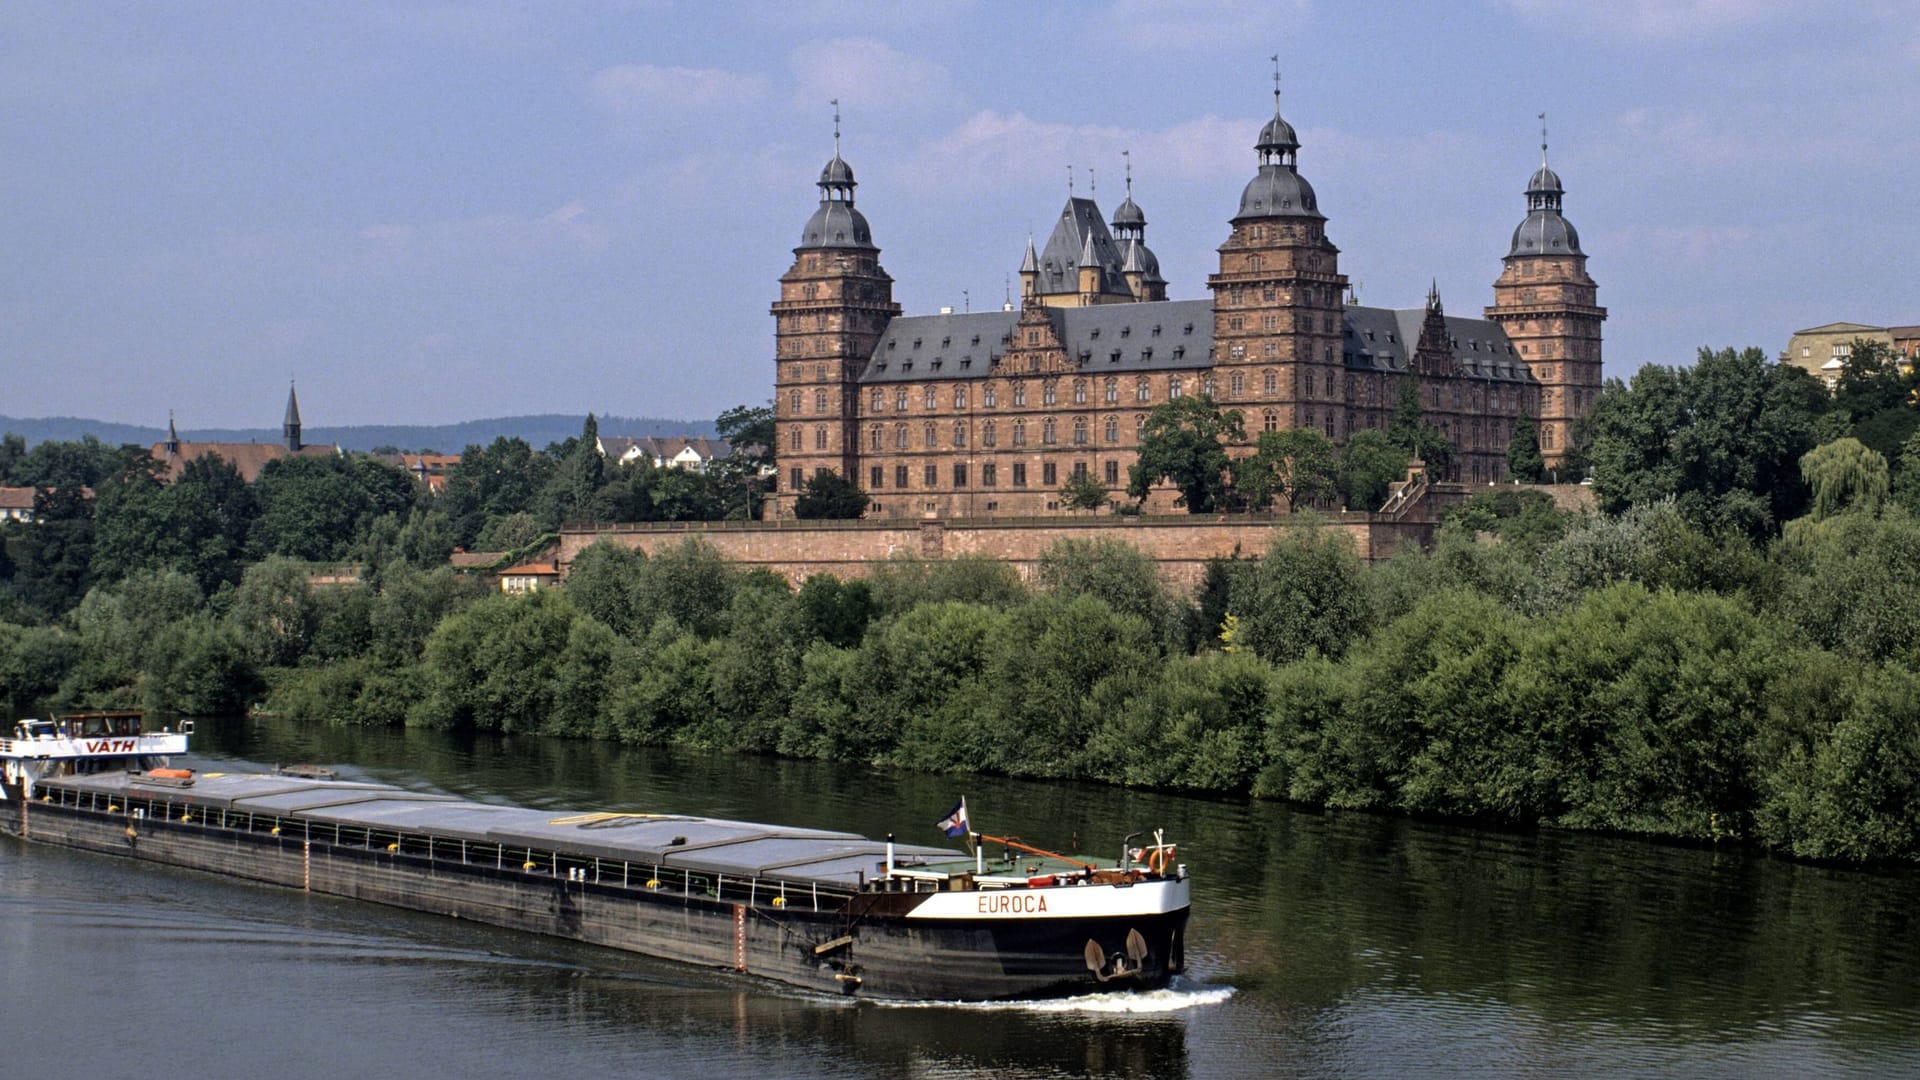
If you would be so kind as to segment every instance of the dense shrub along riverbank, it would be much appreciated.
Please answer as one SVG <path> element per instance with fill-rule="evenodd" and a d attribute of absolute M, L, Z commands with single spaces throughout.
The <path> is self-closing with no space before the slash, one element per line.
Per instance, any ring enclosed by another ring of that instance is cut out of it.
<path fill-rule="evenodd" d="M 1300 530 L 1258 557 L 1215 564 L 1199 597 L 1169 596 L 1143 555 L 1118 543 L 1065 543 L 1050 552 L 1032 589 L 989 561 L 895 562 L 859 583 L 817 576 L 796 591 L 774 576 L 733 568 L 696 540 L 652 558 L 608 544 L 582 554 L 564 593 L 485 595 L 450 574 L 389 562 L 361 586 L 309 588 L 299 564 L 268 559 L 210 599 L 178 572 L 142 572 L 93 591 L 65 623 L 0 627 L 0 678 L 16 705 L 42 698 L 204 713 L 255 704 L 303 720 L 516 731 L 1212 792 L 1706 841 L 1747 841 L 1790 855 L 1853 861 L 1920 857 L 1920 589 L 1920 523 L 1899 509 L 1797 522 L 1767 548 L 1699 532 L 1670 504 L 1573 521 L 1510 492 L 1478 500 L 1443 531 L 1436 548 L 1365 568 L 1336 537 Z"/>

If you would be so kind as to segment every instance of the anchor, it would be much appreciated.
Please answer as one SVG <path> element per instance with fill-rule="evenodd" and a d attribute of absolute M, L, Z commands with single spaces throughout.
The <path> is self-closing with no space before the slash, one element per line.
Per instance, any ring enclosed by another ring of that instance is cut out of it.
<path fill-rule="evenodd" d="M 1109 956 L 1096 940 L 1090 939 L 1086 942 L 1083 952 L 1086 965 L 1100 983 L 1134 977 L 1140 973 L 1149 954 L 1147 943 L 1137 929 L 1130 928 L 1126 940 L 1124 953 L 1116 953 Z"/>

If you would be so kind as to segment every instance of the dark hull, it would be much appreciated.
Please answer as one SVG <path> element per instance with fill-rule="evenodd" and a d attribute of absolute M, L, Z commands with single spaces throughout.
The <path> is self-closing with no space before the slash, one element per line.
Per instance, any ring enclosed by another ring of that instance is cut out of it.
<path fill-rule="evenodd" d="M 7 831 L 38 841 L 474 921 L 766 978 L 824 993 L 882 999 L 983 1000 L 1159 986 L 1180 968 L 1187 909 L 1157 914 L 1042 920 L 908 919 L 915 894 L 866 894 L 815 912 L 804 895 L 793 893 L 787 906 L 649 889 L 643 883 L 572 880 L 502 867 L 447 862 L 414 855 L 172 821 L 130 820 L 125 814 L 39 803 L 7 804 Z M 1087 967 L 1084 951 L 1089 939 L 1111 956 L 1124 953 L 1130 929 L 1150 945 L 1137 973 L 1101 983 Z"/>

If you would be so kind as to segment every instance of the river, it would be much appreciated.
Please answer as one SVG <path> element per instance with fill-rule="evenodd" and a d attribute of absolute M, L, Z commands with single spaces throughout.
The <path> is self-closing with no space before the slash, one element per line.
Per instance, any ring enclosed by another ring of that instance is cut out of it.
<path fill-rule="evenodd" d="M 1254 802 L 1189 798 L 1072 784 L 929 776 L 845 766 L 516 737 L 310 727 L 238 718 L 201 724 L 190 764 L 209 769 L 293 761 L 339 764 L 344 774 L 489 801 L 541 807 L 667 810 L 940 840 L 930 825 L 966 793 L 976 828 L 1013 831 L 1036 843 L 1116 850 L 1124 832 L 1164 826 L 1195 874 L 1188 975 L 1169 991 L 1017 1005 L 904 1007 L 828 1001 L 746 979 L 439 918 L 0 839 L 0 1074 L 12 1077 L 495 1077 L 919 1077 L 1726 1076 L 1920 1075 L 1920 955 L 1913 923 L 1919 872 L 1850 872 L 1722 852 L 1581 835 L 1506 833 Z"/>

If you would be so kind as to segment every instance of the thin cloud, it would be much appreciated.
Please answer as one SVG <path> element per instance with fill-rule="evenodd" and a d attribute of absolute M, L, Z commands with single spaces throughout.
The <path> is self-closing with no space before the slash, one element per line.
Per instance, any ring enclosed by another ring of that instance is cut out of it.
<path fill-rule="evenodd" d="M 1813 9 L 1795 0 L 1620 0 L 1599 4 L 1584 0 L 1500 0 L 1503 6 L 1531 22 L 1581 32 L 1632 40 L 1665 43 L 1691 41 L 1752 27 L 1772 24 Z"/>
<path fill-rule="evenodd" d="M 1138 170 L 1171 181 L 1206 180 L 1251 160 L 1252 134 L 1259 125 L 1207 115 L 1156 131 L 1103 125 L 1078 125 L 1039 121 L 1017 112 L 1008 114 L 985 110 L 973 114 L 951 132 L 923 145 L 890 173 L 895 182 L 921 191 L 963 189 L 974 191 L 1023 188 L 1039 176 L 1064 176 L 1065 166 L 1092 166 L 1117 182 L 1121 172 L 1121 151 L 1130 150 Z"/>
<path fill-rule="evenodd" d="M 1133 49 L 1172 50 L 1229 47 L 1244 48 L 1249 41 L 1256 43 L 1276 37 L 1281 30 L 1298 33 L 1312 16 L 1312 0 L 1191 0 L 1173 5 L 1162 0 L 1115 0 L 1102 24 L 1111 29 L 1114 43 Z"/>
<path fill-rule="evenodd" d="M 951 74 L 942 64 L 901 51 L 872 38 L 847 38 L 806 43 L 792 51 L 789 60 L 796 79 L 792 102 L 801 109 L 825 111 L 828 101 L 839 99 L 843 106 L 867 113 L 888 114 L 916 109 L 953 97 Z"/>
<path fill-rule="evenodd" d="M 430 267 L 438 268 L 448 261 L 557 254 L 590 255 L 606 248 L 609 235 L 590 215 L 582 202 L 575 200 L 537 218 L 504 214 L 418 225 L 386 223 L 367 226 L 357 233 L 357 244 L 339 271 L 403 272 Z"/>
<path fill-rule="evenodd" d="M 623 119 L 654 116 L 677 111 L 704 111 L 736 107 L 760 99 L 766 91 L 766 80 L 762 76 L 712 68 L 665 67 L 648 64 L 611 66 L 595 73 L 590 79 L 588 95 L 594 106 L 610 116 Z"/>

